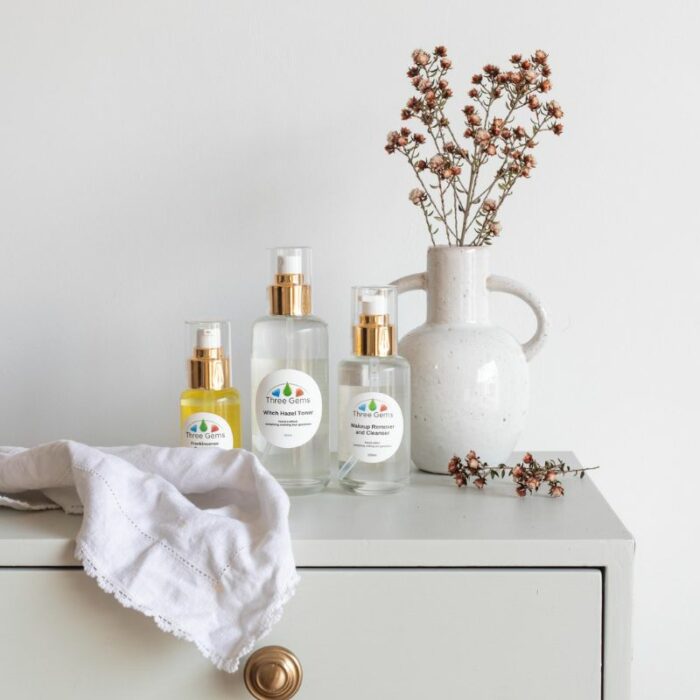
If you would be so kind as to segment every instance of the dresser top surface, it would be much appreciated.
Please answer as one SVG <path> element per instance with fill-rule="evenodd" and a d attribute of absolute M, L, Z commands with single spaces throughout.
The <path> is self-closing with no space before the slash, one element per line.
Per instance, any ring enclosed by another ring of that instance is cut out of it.
<path fill-rule="evenodd" d="M 605 557 L 617 546 L 632 550 L 632 537 L 590 479 L 566 478 L 566 496 L 555 499 L 543 493 L 521 498 L 516 495 L 512 482 L 491 481 L 483 492 L 472 487 L 458 489 L 450 477 L 413 472 L 410 486 L 397 494 L 382 496 L 360 496 L 349 494 L 334 485 L 323 493 L 292 498 L 290 523 L 297 564 L 303 566 L 386 566 L 495 565 L 554 565 L 561 559 L 584 565 Z M 20 512 L 0 507 L 0 566 L 55 566 L 76 565 L 71 553 L 82 518 L 65 514 L 61 511 Z M 573 466 L 579 464 L 573 454 L 539 452 L 537 458 L 560 457 Z"/>

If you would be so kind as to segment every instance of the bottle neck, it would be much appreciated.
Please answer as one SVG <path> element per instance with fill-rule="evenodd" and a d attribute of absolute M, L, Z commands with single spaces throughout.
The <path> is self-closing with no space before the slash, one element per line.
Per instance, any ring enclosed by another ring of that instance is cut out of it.
<path fill-rule="evenodd" d="M 223 347 L 217 348 L 196 348 L 192 357 L 189 362 L 189 384 L 191 389 L 220 390 L 230 388 L 230 359 L 224 355 Z"/>
<path fill-rule="evenodd" d="M 308 316 L 311 312 L 311 286 L 305 283 L 303 274 L 276 274 L 273 284 L 268 288 L 270 311 L 270 315 L 299 316 Z"/>
<path fill-rule="evenodd" d="M 397 351 L 397 344 L 395 326 L 389 324 L 389 315 L 360 315 L 358 324 L 354 325 L 353 336 L 353 347 L 355 356 L 372 357 L 384 357 L 395 355 Z"/>

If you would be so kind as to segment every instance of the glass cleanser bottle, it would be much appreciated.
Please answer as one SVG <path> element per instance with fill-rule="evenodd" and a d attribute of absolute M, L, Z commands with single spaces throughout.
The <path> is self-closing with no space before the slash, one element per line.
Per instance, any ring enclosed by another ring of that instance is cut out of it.
<path fill-rule="evenodd" d="M 252 421 L 252 446 L 254 453 L 290 494 L 312 493 L 323 489 L 330 479 L 330 459 L 328 417 L 328 336 L 326 323 L 311 314 L 311 249 L 294 247 L 272 249 L 272 285 L 268 288 L 270 314 L 256 321 L 253 327 L 251 370 L 253 414 Z"/>
<path fill-rule="evenodd" d="M 241 420 L 239 391 L 231 386 L 230 375 L 230 325 L 228 321 L 211 322 L 187 322 L 187 344 L 189 388 L 181 394 L 181 445 L 188 447 L 217 447 L 227 449 L 241 446 Z"/>
<path fill-rule="evenodd" d="M 357 320 L 353 330 L 354 357 L 339 363 L 338 411 L 339 481 L 344 488 L 362 494 L 381 494 L 395 492 L 408 483 L 410 471 L 410 367 L 408 361 L 396 354 L 396 342 L 397 291 L 395 287 L 353 287 L 353 318 Z"/>

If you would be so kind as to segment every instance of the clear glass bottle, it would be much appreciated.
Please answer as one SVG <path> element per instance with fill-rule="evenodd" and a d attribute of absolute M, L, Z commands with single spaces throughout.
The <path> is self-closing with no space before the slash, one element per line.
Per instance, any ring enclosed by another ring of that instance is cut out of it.
<path fill-rule="evenodd" d="M 395 492 L 408 483 L 410 474 L 410 367 L 407 361 L 396 354 L 397 291 L 395 287 L 353 287 L 353 317 L 356 321 L 353 330 L 354 357 L 340 363 L 338 375 L 338 433 L 339 481 L 344 488 L 360 494 L 382 494 Z"/>
<path fill-rule="evenodd" d="M 217 447 L 227 449 L 241 447 L 241 423 L 240 396 L 238 390 L 231 386 L 230 355 L 230 323 L 226 321 L 188 322 L 186 326 L 189 388 L 182 393 L 180 402 L 181 424 L 181 445 L 189 447 Z"/>
<path fill-rule="evenodd" d="M 252 402 L 252 450 L 290 495 L 312 493 L 323 489 L 330 479 L 330 461 L 328 403 L 328 336 L 326 323 L 311 314 L 311 249 L 294 247 L 272 249 L 272 285 L 268 288 L 270 313 L 256 321 L 253 325 L 251 363 Z"/>

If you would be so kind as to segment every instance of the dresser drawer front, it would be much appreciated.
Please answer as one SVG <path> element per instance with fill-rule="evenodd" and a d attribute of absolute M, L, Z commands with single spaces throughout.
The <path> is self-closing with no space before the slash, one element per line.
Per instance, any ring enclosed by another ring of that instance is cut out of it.
<path fill-rule="evenodd" d="M 321 700 L 468 698 L 472 700 L 601 700 L 602 576 L 596 569 L 302 569 L 302 583 L 279 624 L 260 646 L 279 644 L 293 651 L 303 666 L 304 680 L 298 699 Z M 160 632 L 150 620 L 121 606 L 78 569 L 0 569 L 0 668 L 7 697 L 94 698 L 122 700 L 126 697 L 210 700 L 249 698 L 240 673 L 230 676 L 211 667 L 191 645 Z"/>

